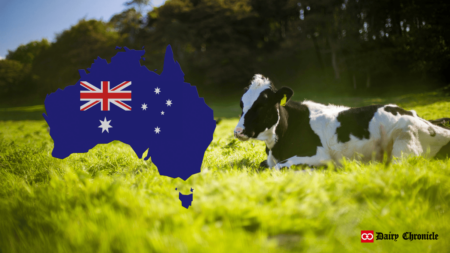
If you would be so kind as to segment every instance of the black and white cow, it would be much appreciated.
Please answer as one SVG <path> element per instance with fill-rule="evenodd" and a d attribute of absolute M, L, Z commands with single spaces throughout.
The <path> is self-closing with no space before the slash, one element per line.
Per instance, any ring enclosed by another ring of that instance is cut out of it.
<path fill-rule="evenodd" d="M 363 161 L 368 161 L 373 159 L 382 160 L 385 153 L 389 157 L 401 157 L 402 153 L 406 155 L 426 155 L 430 157 L 445 156 L 450 153 L 450 129 L 443 126 L 444 119 L 429 121 L 420 118 L 415 111 L 407 111 L 393 104 L 385 105 L 374 105 L 357 108 L 351 108 L 343 106 L 325 105 L 310 101 L 296 102 L 290 100 L 293 94 L 292 88 L 284 87 L 277 90 L 269 79 L 257 74 L 253 78 L 241 100 L 242 115 L 234 131 L 235 137 L 242 141 L 253 139 L 264 141 L 266 145 L 267 160 L 263 162 L 260 166 L 278 169 L 295 165 L 321 166 L 332 160 L 337 163 L 344 157 L 359 159 Z M 283 98 L 288 103 L 282 103 Z"/>

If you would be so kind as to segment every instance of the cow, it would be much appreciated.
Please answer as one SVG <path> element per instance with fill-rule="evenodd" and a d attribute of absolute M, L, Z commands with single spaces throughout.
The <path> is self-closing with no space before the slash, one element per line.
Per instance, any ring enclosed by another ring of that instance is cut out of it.
<path fill-rule="evenodd" d="M 266 167 L 278 169 L 295 165 L 303 165 L 313 167 L 326 165 L 330 161 L 340 165 L 341 158 L 356 159 L 366 162 L 373 160 L 384 161 L 405 155 L 436 157 L 446 157 L 450 152 L 450 128 L 445 127 L 444 123 L 450 119 L 446 118 L 428 121 L 419 117 L 415 111 L 407 111 L 393 104 L 383 105 L 373 105 L 356 108 L 352 108 L 344 106 L 326 105 L 310 101 L 296 102 L 290 100 L 294 93 L 292 89 L 288 87 L 277 89 L 269 79 L 256 73 L 241 99 L 240 104 L 242 111 L 239 121 L 234 131 L 234 136 L 241 141 L 246 141 L 252 139 L 264 141 L 266 145 L 267 160 L 261 163 L 261 167 Z"/>

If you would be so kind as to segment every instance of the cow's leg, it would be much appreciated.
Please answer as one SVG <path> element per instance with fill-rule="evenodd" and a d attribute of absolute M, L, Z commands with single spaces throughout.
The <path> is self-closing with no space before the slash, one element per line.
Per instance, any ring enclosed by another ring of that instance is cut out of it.
<path fill-rule="evenodd" d="M 435 125 L 437 125 L 447 129 L 448 129 L 450 128 L 446 127 L 447 126 L 445 125 L 450 123 L 450 118 L 442 118 L 434 120 L 429 120 L 429 122 Z"/>
<path fill-rule="evenodd" d="M 268 167 L 270 168 L 274 167 L 277 163 L 278 162 L 276 158 L 273 156 L 272 151 L 269 150 L 267 158 L 267 161 L 266 159 Z"/>
<path fill-rule="evenodd" d="M 299 157 L 295 156 L 280 162 L 275 165 L 274 167 L 277 171 L 284 167 L 289 167 L 295 165 L 300 165 L 317 166 L 324 165 L 324 160 L 319 157 L 315 156 L 309 157 Z"/>
<path fill-rule="evenodd" d="M 403 155 L 402 154 L 407 156 L 410 155 L 418 156 L 423 153 L 423 149 L 419 140 L 418 136 L 418 132 L 411 126 L 404 129 L 398 129 L 394 140 L 392 152 L 392 156 L 399 158 Z"/>
<path fill-rule="evenodd" d="M 332 160 L 330 156 L 326 154 L 325 150 L 321 148 L 318 148 L 317 153 L 316 155 L 309 157 L 304 157 L 294 156 L 288 159 L 279 162 L 273 167 L 278 170 L 279 170 L 284 167 L 289 167 L 295 165 L 321 166 L 325 164 L 329 161 Z"/>

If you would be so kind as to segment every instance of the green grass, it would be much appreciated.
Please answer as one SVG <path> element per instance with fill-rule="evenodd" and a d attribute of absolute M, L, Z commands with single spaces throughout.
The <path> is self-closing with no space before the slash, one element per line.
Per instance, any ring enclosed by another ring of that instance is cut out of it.
<path fill-rule="evenodd" d="M 157 169 L 151 162 L 138 159 L 129 146 L 118 142 L 98 146 L 85 154 L 74 154 L 62 161 L 51 157 L 53 143 L 46 130 L 47 124 L 42 120 L 23 120 L 27 118 L 38 119 L 44 107 L 5 108 L 0 113 L 0 124 L 0 252 L 282 252 L 450 252 L 450 160 L 428 160 L 421 157 L 404 159 L 401 163 L 387 166 L 377 163 L 364 164 L 354 161 L 344 161 L 343 167 L 312 171 L 288 170 L 281 171 L 259 170 L 257 165 L 265 159 L 263 142 L 237 142 L 231 135 L 238 118 L 225 118 L 217 127 L 213 142 L 206 152 L 201 172 L 186 181 L 159 176 Z M 320 102 L 341 103 L 354 106 L 375 103 L 396 103 L 408 109 L 414 109 L 424 118 L 431 119 L 450 116 L 450 99 L 432 93 L 425 95 L 417 95 L 385 99 L 349 99 L 342 101 L 324 99 Z M 361 244 L 360 230 L 374 230 L 379 232 L 400 234 L 399 241 L 376 241 L 372 244 Z M 440 234 L 437 241 L 404 241 L 401 236 L 405 232 L 423 233 L 434 232 Z M 212 104 L 218 118 L 240 114 L 237 104 Z M 194 187 L 194 201 L 189 209 L 182 208 L 175 187 L 188 194 L 190 187 Z"/>

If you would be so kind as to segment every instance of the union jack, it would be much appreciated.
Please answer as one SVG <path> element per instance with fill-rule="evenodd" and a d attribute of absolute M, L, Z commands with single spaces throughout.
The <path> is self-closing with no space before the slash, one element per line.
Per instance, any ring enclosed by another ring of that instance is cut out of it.
<path fill-rule="evenodd" d="M 101 111 L 110 111 L 110 103 L 112 103 L 126 111 L 131 111 L 131 106 L 128 105 L 122 102 L 125 101 L 131 101 L 131 91 L 122 91 L 124 89 L 132 84 L 131 81 L 125 81 L 110 89 L 110 81 L 101 81 L 101 89 L 98 88 L 86 81 L 80 81 L 80 85 L 89 90 L 87 91 L 80 91 L 80 101 L 88 101 L 87 103 L 83 104 L 80 108 L 81 111 L 85 111 L 99 103 L 101 103 Z"/>

